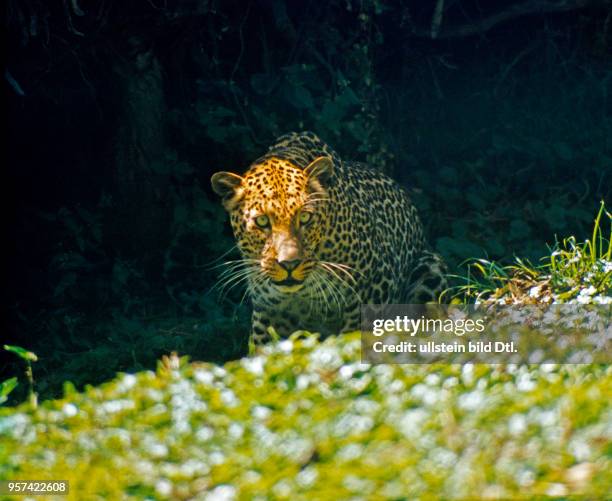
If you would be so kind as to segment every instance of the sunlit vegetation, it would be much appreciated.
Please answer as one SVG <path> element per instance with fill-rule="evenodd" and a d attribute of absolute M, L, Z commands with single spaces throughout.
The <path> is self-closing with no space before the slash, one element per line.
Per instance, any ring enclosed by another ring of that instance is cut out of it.
<path fill-rule="evenodd" d="M 610 492 L 612 467 L 610 425 L 611 416 L 612 370 L 609 365 L 477 365 L 373 365 L 361 362 L 359 332 L 319 340 L 315 334 L 298 334 L 255 349 L 250 356 L 222 365 L 190 362 L 175 355 L 163 357 L 156 370 L 119 375 L 110 382 L 78 392 L 70 382 L 64 385 L 64 398 L 44 401 L 36 408 L 31 401 L 0 411 L 0 478 L 48 478 L 70 480 L 70 499 L 277 499 L 416 498 L 443 497 L 448 499 L 562 497 L 602 499 Z M 482 301 L 534 302 L 542 299 L 533 291 L 547 283 L 555 302 L 582 302 L 583 291 L 599 285 L 588 298 L 603 305 L 610 296 L 609 270 L 600 275 L 591 272 L 609 261 L 610 248 L 601 218 L 610 216 L 601 205 L 591 239 L 578 245 L 573 237 L 560 243 L 540 268 L 482 266 L 490 285 L 465 286 L 463 292 Z M 11 346 L 13 353 L 33 361 L 27 351 Z M 580 291 L 565 296 L 577 283 Z"/>
<path fill-rule="evenodd" d="M 49 478 L 70 480 L 70 499 L 259 499 L 346 499 L 354 497 L 381 499 L 444 497 L 460 499 L 579 495 L 587 499 L 604 499 L 610 491 L 612 464 L 609 429 L 612 370 L 607 366 L 368 365 L 360 363 L 360 342 L 358 333 L 317 341 L 313 336 L 282 341 L 259 350 L 254 356 L 220 366 L 200 363 L 190 364 L 172 355 L 159 364 L 157 371 L 119 375 L 115 380 L 79 394 L 68 384 L 63 399 L 44 402 L 34 411 L 27 404 L 0 412 L 0 478 Z"/>
<path fill-rule="evenodd" d="M 535 265 L 528 260 L 516 257 L 514 264 L 504 266 L 498 263 L 484 259 L 473 260 L 467 264 L 468 272 L 466 277 L 457 277 L 462 283 L 455 290 L 457 298 L 480 301 L 497 301 L 503 304 L 555 303 L 574 302 L 585 304 L 612 304 L 612 214 L 606 210 L 603 201 L 595 218 L 591 238 L 584 240 L 571 236 L 555 243 L 549 254 L 541 259 L 539 264 Z"/>
<path fill-rule="evenodd" d="M 7 33 L 14 46 L 4 71 L 10 106 L 11 175 L 18 181 L 19 211 L 11 228 L 11 293 L 6 365 L 0 366 L 0 479 L 69 479 L 69 499 L 202 500 L 419 499 L 607 499 L 612 491 L 612 368 L 602 365 L 369 365 L 361 362 L 358 333 L 321 339 L 305 334 L 248 351 L 249 309 L 238 289 L 221 298 L 212 288 L 219 277 L 217 263 L 236 254 L 224 211 L 207 190 L 212 171 L 245 169 L 282 133 L 313 129 L 344 158 L 365 162 L 390 174 L 405 187 L 418 208 L 432 247 L 444 257 L 460 285 L 448 293 L 461 302 L 611 304 L 612 123 L 608 106 L 611 77 L 608 2 L 555 15 L 524 16 L 472 37 L 444 38 L 469 20 L 498 15 L 496 2 L 394 2 L 387 0 L 308 2 L 237 2 L 102 2 L 99 10 L 86 3 L 9 1 Z M 177 351 L 203 363 L 162 355 Z M 446 10 L 432 22 L 433 3 Z M 129 185 L 128 179 L 146 179 L 148 183 Z M 560 8 L 572 2 L 543 2 Z M 527 9 L 531 2 L 507 2 Z"/>

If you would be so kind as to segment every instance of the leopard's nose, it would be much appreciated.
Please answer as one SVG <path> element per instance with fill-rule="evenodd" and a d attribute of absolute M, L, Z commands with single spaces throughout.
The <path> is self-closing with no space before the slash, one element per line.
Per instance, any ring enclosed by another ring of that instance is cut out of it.
<path fill-rule="evenodd" d="M 278 261 L 278 264 L 289 273 L 295 269 L 301 264 L 302 260 L 298 259 L 294 259 L 296 260 L 288 260 Z"/>

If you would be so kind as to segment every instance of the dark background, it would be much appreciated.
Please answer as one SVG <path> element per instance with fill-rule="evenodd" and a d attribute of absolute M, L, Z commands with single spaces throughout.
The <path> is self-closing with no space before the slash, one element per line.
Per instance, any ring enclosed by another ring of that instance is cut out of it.
<path fill-rule="evenodd" d="M 238 289 L 223 297 L 211 288 L 218 278 L 217 259 L 234 244 L 224 215 L 209 186 L 209 175 L 218 170 L 242 171 L 279 135 L 294 130 L 314 130 L 346 159 L 367 161 L 395 177 L 409 189 L 420 210 L 432 244 L 445 257 L 455 274 L 465 274 L 464 260 L 483 257 L 508 262 L 516 256 L 536 262 L 558 238 L 571 235 L 587 239 L 600 199 L 609 202 L 612 191 L 611 58 L 611 1 L 353 1 L 114 1 L 9 1 L 4 4 L 7 48 L 3 93 L 6 104 L 7 156 L 4 185 L 7 200 L 5 318 L 1 341 L 24 346 L 40 355 L 33 371 L 41 397 L 58 395 L 63 380 L 94 384 L 118 372 L 153 368 L 158 357 L 173 350 L 197 359 L 221 362 L 245 354 L 248 310 Z M 0 379 L 23 373 L 20 362 L 7 356 L 0 359 Z M 441 4 L 439 24 L 433 12 Z"/>

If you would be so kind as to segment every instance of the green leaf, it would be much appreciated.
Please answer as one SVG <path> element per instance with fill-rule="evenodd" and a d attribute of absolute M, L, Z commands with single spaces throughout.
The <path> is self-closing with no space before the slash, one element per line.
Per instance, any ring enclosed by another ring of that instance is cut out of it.
<path fill-rule="evenodd" d="M 439 174 L 440 180 L 441 180 L 449 184 L 456 184 L 458 180 L 458 173 L 456 168 L 446 166 L 440 169 Z"/>
<path fill-rule="evenodd" d="M 509 234 L 511 238 L 516 239 L 524 238 L 530 235 L 532 229 L 524 221 L 517 219 L 511 221 Z"/>
<path fill-rule="evenodd" d="M 341 94 L 339 94 L 336 100 L 346 106 L 351 106 L 360 104 L 360 101 L 358 97 L 355 93 L 350 87 L 346 87 Z"/>
<path fill-rule="evenodd" d="M 455 255 L 461 257 L 469 256 L 473 257 L 480 256 L 483 254 L 482 248 L 467 239 L 458 239 L 447 237 L 437 238 L 435 247 L 437 251 L 444 255 Z"/>
<path fill-rule="evenodd" d="M 555 230 L 562 231 L 567 227 L 567 222 L 566 218 L 568 211 L 563 207 L 559 205 L 554 204 L 544 210 L 544 218 L 550 226 L 552 228 Z"/>
<path fill-rule="evenodd" d="M 569 161 L 574 158 L 574 153 L 570 146 L 566 143 L 562 142 L 558 142 L 553 145 L 555 152 L 562 160 Z"/>
<path fill-rule="evenodd" d="M 303 109 L 312 109 L 314 106 L 314 101 L 311 94 L 309 90 L 304 87 L 300 86 L 296 86 L 293 90 L 293 103 L 296 108 Z"/>
<path fill-rule="evenodd" d="M 4 345 L 4 349 L 15 354 L 21 358 L 28 361 L 38 361 L 37 355 L 21 347 L 12 345 Z"/>
<path fill-rule="evenodd" d="M 274 85 L 275 81 L 275 77 L 271 75 L 263 73 L 252 74 L 250 81 L 251 86 L 255 92 L 262 95 L 266 95 L 270 93 Z"/>
<path fill-rule="evenodd" d="M 18 386 L 18 381 L 16 377 L 14 377 L 3 381 L 0 385 L 0 404 L 6 402 L 8 398 L 7 398 L 10 393 Z"/>
<path fill-rule="evenodd" d="M 470 187 L 467 192 L 466 197 L 467 202 L 474 208 L 478 210 L 484 210 L 486 206 L 486 202 L 483 195 L 484 195 L 482 190 L 474 187 Z"/>

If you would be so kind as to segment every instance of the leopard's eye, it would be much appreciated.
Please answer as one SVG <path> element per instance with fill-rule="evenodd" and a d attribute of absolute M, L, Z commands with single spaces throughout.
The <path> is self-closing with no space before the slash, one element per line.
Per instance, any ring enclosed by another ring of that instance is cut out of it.
<path fill-rule="evenodd" d="M 255 221 L 258 227 L 262 228 L 266 228 L 270 226 L 270 221 L 268 216 L 266 215 L 260 215 L 255 218 Z"/>
<path fill-rule="evenodd" d="M 312 212 L 302 211 L 299 215 L 299 222 L 301 225 L 305 225 L 309 223 L 312 219 Z"/>

